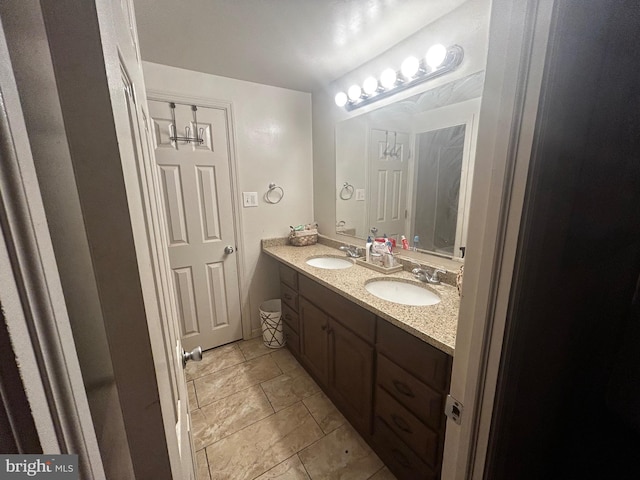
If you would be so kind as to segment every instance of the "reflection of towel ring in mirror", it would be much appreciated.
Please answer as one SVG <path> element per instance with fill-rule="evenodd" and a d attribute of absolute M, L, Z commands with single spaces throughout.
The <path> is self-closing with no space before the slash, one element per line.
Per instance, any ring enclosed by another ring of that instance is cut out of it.
<path fill-rule="evenodd" d="M 284 192 L 283 188 L 279 186 L 274 183 L 270 183 L 268 191 L 265 193 L 264 198 L 266 202 L 272 204 L 276 204 L 280 202 L 283 198 L 285 193 Z M 271 198 L 271 196 L 272 192 L 276 191 L 280 190 L 280 195 L 275 198 Z"/>
<path fill-rule="evenodd" d="M 342 200 L 348 200 L 352 198 L 354 192 L 354 188 L 353 185 L 352 185 L 347 182 L 345 182 L 342 187 L 339 195 Z"/>

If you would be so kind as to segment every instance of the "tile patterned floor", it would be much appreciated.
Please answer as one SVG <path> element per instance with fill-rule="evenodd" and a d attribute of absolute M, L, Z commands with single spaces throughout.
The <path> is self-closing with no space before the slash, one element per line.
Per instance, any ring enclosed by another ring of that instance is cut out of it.
<path fill-rule="evenodd" d="M 198 466 L 198 480 L 266 479 L 295 480 L 301 479 L 390 480 L 396 479 L 324 394 L 287 349 L 272 350 L 264 346 L 260 337 L 249 341 L 242 341 L 204 352 L 202 362 L 189 363 L 186 370 L 194 441 Z"/>

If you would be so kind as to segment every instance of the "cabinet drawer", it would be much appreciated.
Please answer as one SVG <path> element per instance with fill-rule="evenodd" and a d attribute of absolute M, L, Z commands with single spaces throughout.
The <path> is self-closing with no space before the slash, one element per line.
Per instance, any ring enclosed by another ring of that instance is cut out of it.
<path fill-rule="evenodd" d="M 298 288 L 298 275 L 296 271 L 289 267 L 283 264 L 279 264 L 279 269 L 280 281 L 284 283 L 295 290 L 299 289 Z"/>
<path fill-rule="evenodd" d="M 298 293 L 294 290 L 283 283 L 280 284 L 281 296 L 281 300 L 285 303 L 295 311 L 298 311 Z"/>
<path fill-rule="evenodd" d="M 382 387 L 404 406 L 421 420 L 437 431 L 442 423 L 443 409 L 442 395 L 425 384 L 381 354 L 377 356 L 377 384 Z"/>
<path fill-rule="evenodd" d="M 298 315 L 297 311 L 295 311 L 285 303 L 282 303 L 282 317 L 284 321 L 291 329 L 297 333 L 299 333 L 299 322 Z"/>
<path fill-rule="evenodd" d="M 448 389 L 451 369 L 451 357 L 445 353 L 384 320 L 378 317 L 377 336 L 377 345 L 378 351 L 384 353 L 387 357 L 422 381 L 442 392 Z"/>
<path fill-rule="evenodd" d="M 395 433 L 399 437 L 423 460 L 429 465 L 433 467 L 437 465 L 438 441 L 438 435 L 427 427 L 416 417 L 392 397 L 382 389 L 379 386 L 376 390 L 376 407 L 375 412 L 377 417 L 381 418 Z"/>
<path fill-rule="evenodd" d="M 299 335 L 291 329 L 291 327 L 285 322 L 283 324 L 283 328 L 284 336 L 286 341 L 286 345 L 289 349 L 296 357 L 299 356 L 300 350 L 300 342 Z"/>
<path fill-rule="evenodd" d="M 374 422 L 374 442 L 378 447 L 377 452 L 385 463 L 399 480 L 434 480 L 437 478 L 436 473 L 417 457 L 393 432 L 381 419 L 376 418 Z"/>
<path fill-rule="evenodd" d="M 316 282 L 300 274 L 299 281 L 299 290 L 300 294 L 322 309 L 326 313 L 337 320 L 349 329 L 373 345 L 375 339 L 375 315 L 367 310 L 350 301 Z"/>

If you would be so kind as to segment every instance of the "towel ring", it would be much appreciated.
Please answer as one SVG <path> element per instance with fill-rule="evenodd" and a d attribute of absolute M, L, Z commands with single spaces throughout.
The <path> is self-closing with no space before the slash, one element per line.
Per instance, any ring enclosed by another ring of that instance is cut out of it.
<path fill-rule="evenodd" d="M 353 185 L 352 185 L 347 182 L 345 182 L 342 187 L 339 195 L 342 200 L 348 200 L 352 198 L 354 192 L 354 188 Z"/>
<path fill-rule="evenodd" d="M 278 204 L 284 197 L 285 193 L 283 188 L 279 186 L 274 183 L 270 183 L 268 190 L 265 194 L 264 198 L 267 203 L 274 204 Z M 280 195 L 276 198 L 271 198 L 272 192 L 280 190 Z"/>

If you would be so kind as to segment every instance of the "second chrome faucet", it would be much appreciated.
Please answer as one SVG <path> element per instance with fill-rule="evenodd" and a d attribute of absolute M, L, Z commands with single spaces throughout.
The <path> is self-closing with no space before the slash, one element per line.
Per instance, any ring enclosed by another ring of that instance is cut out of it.
<path fill-rule="evenodd" d="M 412 270 L 412 272 L 416 278 L 423 282 L 434 284 L 440 284 L 440 280 L 439 275 L 440 273 L 444 274 L 448 273 L 444 270 L 435 268 L 431 274 L 427 270 L 417 267 Z"/>
<path fill-rule="evenodd" d="M 348 257 L 357 258 L 361 257 L 362 255 L 361 249 L 359 247 L 346 245 L 343 245 L 339 247 L 340 250 L 345 251 Z"/>

